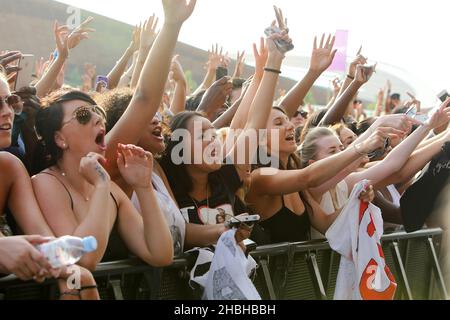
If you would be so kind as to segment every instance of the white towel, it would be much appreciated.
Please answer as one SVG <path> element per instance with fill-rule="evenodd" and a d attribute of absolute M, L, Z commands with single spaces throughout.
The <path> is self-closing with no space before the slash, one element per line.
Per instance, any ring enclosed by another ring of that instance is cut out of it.
<path fill-rule="evenodd" d="M 359 199 L 360 194 L 368 186 L 368 181 L 363 181 L 355 186 L 347 204 L 328 231 L 326 235 L 332 249 L 341 254 L 341 261 L 335 291 L 335 300 L 393 300 L 397 285 L 385 261 L 381 243 L 381 238 L 383 234 L 383 221 L 380 209 L 374 205 L 365 203 Z"/>

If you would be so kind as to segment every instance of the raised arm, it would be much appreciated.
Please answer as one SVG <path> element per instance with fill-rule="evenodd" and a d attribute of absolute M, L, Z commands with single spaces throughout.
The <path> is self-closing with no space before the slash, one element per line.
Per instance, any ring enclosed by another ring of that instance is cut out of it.
<path fill-rule="evenodd" d="M 377 102 L 374 117 L 380 117 L 383 111 L 384 91 L 383 89 L 382 89 L 380 89 L 377 96 Z"/>
<path fill-rule="evenodd" d="M 107 76 L 108 80 L 109 80 L 108 89 L 112 90 L 118 87 L 120 80 L 126 69 L 129 61 L 133 55 L 135 51 L 139 49 L 140 45 L 140 37 L 141 29 L 137 25 L 133 32 L 133 36 L 132 41 L 125 51 L 122 56 Z"/>
<path fill-rule="evenodd" d="M 224 48 L 218 49 L 218 43 L 214 46 L 213 44 L 211 50 L 208 51 L 209 55 L 208 56 L 208 60 L 206 64 L 206 69 L 207 71 L 203 81 L 191 96 L 194 96 L 201 92 L 201 91 L 206 90 L 213 84 L 216 79 L 216 71 L 217 69 L 223 61 L 224 57 L 222 53 Z"/>
<path fill-rule="evenodd" d="M 361 144 L 352 148 L 348 148 L 340 153 L 319 161 L 313 163 L 304 169 L 296 170 L 279 170 L 271 168 L 255 170 L 252 174 L 252 191 L 257 195 L 261 194 L 270 195 L 285 195 L 320 186 L 337 175 L 349 165 L 371 152 L 382 147 L 386 137 L 390 134 L 398 132 L 394 129 L 387 128 L 384 130 L 379 130 L 367 140 Z"/>
<path fill-rule="evenodd" d="M 369 67 L 358 65 L 356 74 L 355 78 L 350 85 L 344 92 L 336 101 L 333 106 L 329 109 L 320 123 L 319 126 L 324 126 L 333 125 L 341 121 L 345 114 L 347 110 L 349 104 L 355 96 L 362 85 L 368 82 L 375 70 L 375 66 Z"/>
<path fill-rule="evenodd" d="M 365 65 L 367 62 L 367 58 L 366 58 L 361 54 L 362 50 L 362 45 L 359 49 L 355 59 L 350 63 L 346 77 L 345 77 L 340 90 L 338 97 L 342 95 L 349 86 L 354 78 L 357 70 L 357 66 L 360 65 Z"/>
<path fill-rule="evenodd" d="M 175 115 L 184 111 L 185 110 L 187 89 L 187 81 L 185 77 L 183 69 L 178 59 L 178 56 L 175 56 L 172 61 L 169 77 L 171 80 L 175 82 L 175 89 L 173 94 L 173 98 L 170 107 L 170 111 Z"/>
<path fill-rule="evenodd" d="M 400 145 L 393 149 L 385 159 L 375 166 L 364 171 L 351 174 L 346 180 L 349 188 L 351 190 L 355 184 L 363 180 L 370 180 L 374 185 L 398 171 L 403 167 L 420 142 L 428 135 L 430 131 L 439 126 L 450 119 L 450 109 L 448 105 L 450 102 L 450 97 L 433 116 L 428 122 L 416 130 L 404 141 Z"/>
<path fill-rule="evenodd" d="M 268 58 L 262 80 L 255 97 L 251 105 L 249 113 L 249 117 L 243 132 L 238 136 L 235 145 L 226 149 L 231 150 L 228 155 L 234 162 L 238 172 L 243 180 L 250 169 L 250 164 L 257 150 L 258 143 L 247 143 L 251 136 L 259 135 L 259 130 L 267 128 L 267 122 L 272 109 L 274 100 L 276 87 L 278 82 L 281 66 L 286 54 L 285 49 L 277 48 L 274 40 L 283 40 L 288 43 L 292 42 L 288 34 L 288 30 L 283 17 L 281 10 L 275 7 L 279 28 L 282 32 L 274 35 L 267 39 L 268 54 Z M 237 154 L 243 154 L 246 159 L 240 159 Z"/>
<path fill-rule="evenodd" d="M 136 88 L 141 75 L 142 70 L 157 36 L 157 32 L 156 30 L 158 22 L 158 18 L 153 14 L 149 19 L 145 21 L 144 25 L 141 30 L 140 37 L 140 41 L 139 52 L 137 61 L 135 69 L 134 69 L 130 85 L 132 89 Z"/>
<path fill-rule="evenodd" d="M 372 133 L 379 127 L 390 127 L 405 132 L 410 132 L 413 124 L 418 124 L 422 124 L 421 123 L 403 114 L 396 114 L 394 115 L 385 115 L 378 118 L 371 127 L 358 137 L 359 138 L 352 143 L 354 144 L 358 144 L 369 138 Z"/>
<path fill-rule="evenodd" d="M 152 48 L 143 68 L 134 96 L 127 110 L 112 130 L 107 134 L 107 158 L 110 164 L 109 171 L 114 178 L 118 175 L 116 160 L 118 143 L 129 144 L 136 144 L 141 137 L 143 131 L 154 116 L 159 108 L 170 67 L 173 53 L 182 24 L 187 20 L 194 10 L 196 0 L 192 0 L 187 4 L 185 0 L 163 0 L 165 15 L 166 19 L 162 28 Z"/>
<path fill-rule="evenodd" d="M 255 60 L 255 73 L 252 79 L 250 86 L 246 92 L 240 105 L 231 123 L 230 127 L 234 130 L 239 129 L 243 129 L 247 122 L 250 108 L 252 104 L 257 92 L 261 82 L 264 72 L 264 68 L 267 62 L 268 56 L 268 49 L 265 43 L 264 38 L 260 38 L 260 43 L 259 52 L 256 45 L 257 44 L 253 44 L 253 48 Z"/>
<path fill-rule="evenodd" d="M 68 30 L 66 26 L 59 26 L 57 22 L 55 22 L 54 27 L 54 34 L 57 47 L 58 55 L 57 59 L 53 61 L 46 73 L 42 77 L 35 85 L 36 91 L 36 95 L 40 98 L 45 97 L 53 88 L 55 84 L 57 78 L 65 63 L 68 58 L 69 53 L 68 44 L 68 38 L 64 39 L 63 34 Z"/>
<path fill-rule="evenodd" d="M 137 64 L 138 54 L 138 52 L 135 52 L 133 55 L 132 63 L 128 70 L 122 75 L 120 79 L 117 87 L 120 88 L 126 87 L 130 87 L 132 76 L 134 72 L 135 68 Z"/>
<path fill-rule="evenodd" d="M 238 50 L 237 56 L 235 68 L 232 78 L 238 78 L 242 77 L 244 68 L 245 66 L 245 52 L 244 50 L 241 54 Z"/>
<path fill-rule="evenodd" d="M 217 81 L 205 92 L 199 105 L 197 111 L 205 114 L 210 121 L 214 121 L 218 110 L 223 107 L 226 101 L 227 97 L 231 94 L 232 90 L 232 83 L 230 77 L 227 76 Z"/>
<path fill-rule="evenodd" d="M 325 43 L 325 34 L 323 34 L 319 46 L 317 46 L 317 37 L 315 37 L 313 50 L 309 70 L 305 77 L 292 89 L 289 92 L 283 99 L 280 105 L 284 108 L 289 118 L 293 117 L 295 113 L 302 104 L 305 97 L 315 82 L 325 70 L 327 70 L 332 63 L 338 49 L 333 49 L 335 38 L 330 35 Z"/>
<path fill-rule="evenodd" d="M 95 30 L 87 27 L 94 18 L 90 17 L 68 35 L 67 34 L 69 30 L 67 26 L 59 26 L 55 20 L 54 29 L 54 34 L 58 53 L 58 57 L 52 64 L 47 71 L 35 86 L 37 91 L 37 96 L 41 98 L 47 95 L 52 89 L 63 67 L 69 56 L 69 50 L 74 49 L 83 39 L 87 39 L 89 32 L 93 32 Z"/>

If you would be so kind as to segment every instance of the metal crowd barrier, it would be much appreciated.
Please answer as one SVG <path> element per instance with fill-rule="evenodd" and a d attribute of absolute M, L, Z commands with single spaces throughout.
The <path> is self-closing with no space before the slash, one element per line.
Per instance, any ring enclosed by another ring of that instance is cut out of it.
<path fill-rule="evenodd" d="M 251 254 L 259 264 L 253 279 L 256 288 L 264 300 L 324 300 L 333 299 L 340 258 L 339 254 L 332 251 L 326 241 L 313 241 L 301 243 L 289 243 L 260 247 Z M 447 291 L 438 259 L 442 229 L 428 229 L 409 234 L 403 232 L 385 235 L 382 240 L 386 260 L 398 284 L 396 300 L 413 300 L 447 299 Z M 146 299 L 159 300 L 189 300 L 201 298 L 188 286 L 189 273 L 194 261 L 187 256 L 175 259 L 174 264 L 168 268 L 160 269 L 151 267 L 135 259 L 102 264 L 94 274 L 97 281 L 102 299 L 115 300 L 131 299 L 140 300 Z M 58 290 L 54 281 L 48 281 L 43 284 L 38 284 L 31 282 L 22 282 L 13 276 L 0 279 L 0 300 L 29 300 L 56 299 Z"/>

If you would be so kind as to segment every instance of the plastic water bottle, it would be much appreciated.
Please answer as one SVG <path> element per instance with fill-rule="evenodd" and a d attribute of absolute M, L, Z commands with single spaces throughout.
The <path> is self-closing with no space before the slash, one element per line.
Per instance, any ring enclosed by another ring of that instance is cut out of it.
<path fill-rule="evenodd" d="M 48 260 L 51 266 L 56 269 L 66 266 L 71 266 L 78 262 L 84 254 L 94 252 L 97 248 L 97 241 L 95 237 L 80 238 L 71 236 L 64 236 L 53 241 L 37 246 L 37 248 Z"/>

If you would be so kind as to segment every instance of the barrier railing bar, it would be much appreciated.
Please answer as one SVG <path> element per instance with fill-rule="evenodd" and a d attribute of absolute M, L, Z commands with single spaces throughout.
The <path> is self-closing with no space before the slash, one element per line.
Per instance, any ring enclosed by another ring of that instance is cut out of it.
<path fill-rule="evenodd" d="M 113 292 L 115 300 L 124 300 L 124 298 L 121 286 L 121 281 L 119 280 L 110 280 L 108 283 L 110 284 L 113 290 Z"/>
<path fill-rule="evenodd" d="M 272 287 L 272 295 L 269 291 L 269 295 L 283 299 L 288 273 L 291 269 L 294 261 L 295 253 L 304 252 L 308 253 L 318 250 L 330 250 L 328 242 L 322 240 L 310 242 L 294 244 L 287 244 L 287 243 L 270 246 L 260 247 L 250 254 L 256 257 L 264 255 L 268 257 L 287 254 L 287 260 L 284 266 L 277 266 L 276 274 L 271 274 L 267 266 L 265 272 L 271 277 Z M 434 246 L 431 237 L 442 235 L 442 229 L 426 229 L 410 234 L 402 232 L 383 236 L 382 241 L 392 241 L 405 240 L 417 238 L 423 238 L 430 239 L 427 244 L 432 260 L 433 270 L 435 274 L 437 285 L 444 296 L 447 297 L 447 290 L 443 281 L 442 271 L 439 266 L 438 257 Z M 100 264 L 94 274 L 95 278 L 108 278 L 121 275 L 135 274 L 148 272 L 151 267 L 145 264 L 135 257 L 133 259 Z M 15 277 L 11 276 L 0 279 L 0 289 L 9 289 L 14 290 L 22 288 L 27 288 L 47 286 L 53 286 L 56 284 L 55 280 L 48 280 L 43 284 L 39 284 L 32 282 L 23 282 Z M 166 268 L 171 270 L 184 269 L 189 269 L 190 260 L 185 258 L 185 255 L 175 259 L 173 265 Z M 401 259 L 400 251 L 397 244 L 397 248 L 391 247 L 394 252 L 394 261 L 399 260 L 398 267 L 400 270 L 399 274 L 406 272 Z M 405 277 L 407 285 L 405 287 L 408 298 L 412 297 L 407 278 Z M 117 295 L 123 299 L 122 289 Z M 331 267 L 329 271 L 323 273 L 324 275 L 328 273 L 330 278 Z"/>
<path fill-rule="evenodd" d="M 316 291 L 316 296 L 320 298 L 320 300 L 327 300 L 326 292 L 323 284 L 315 253 L 310 253 L 307 259 L 307 262 L 313 279 L 315 291 Z"/>
<path fill-rule="evenodd" d="M 397 269 L 397 273 L 400 278 L 399 280 L 402 288 L 403 289 L 407 299 L 409 300 L 413 300 L 409 283 L 401 256 L 399 248 L 398 242 L 394 241 L 391 244 L 391 248 L 392 250 L 395 268 Z"/>
<path fill-rule="evenodd" d="M 432 264 L 433 270 L 436 276 L 436 279 L 438 283 L 438 285 L 444 300 L 446 300 L 449 298 L 445 283 L 439 263 L 434 245 L 432 237 L 428 237 L 427 242 L 430 255 L 430 256 L 432 260 Z"/>
<path fill-rule="evenodd" d="M 269 272 L 267 260 L 261 258 L 260 263 L 262 267 L 266 285 L 269 293 L 270 299 L 271 300 L 277 300 L 271 277 Z"/>

